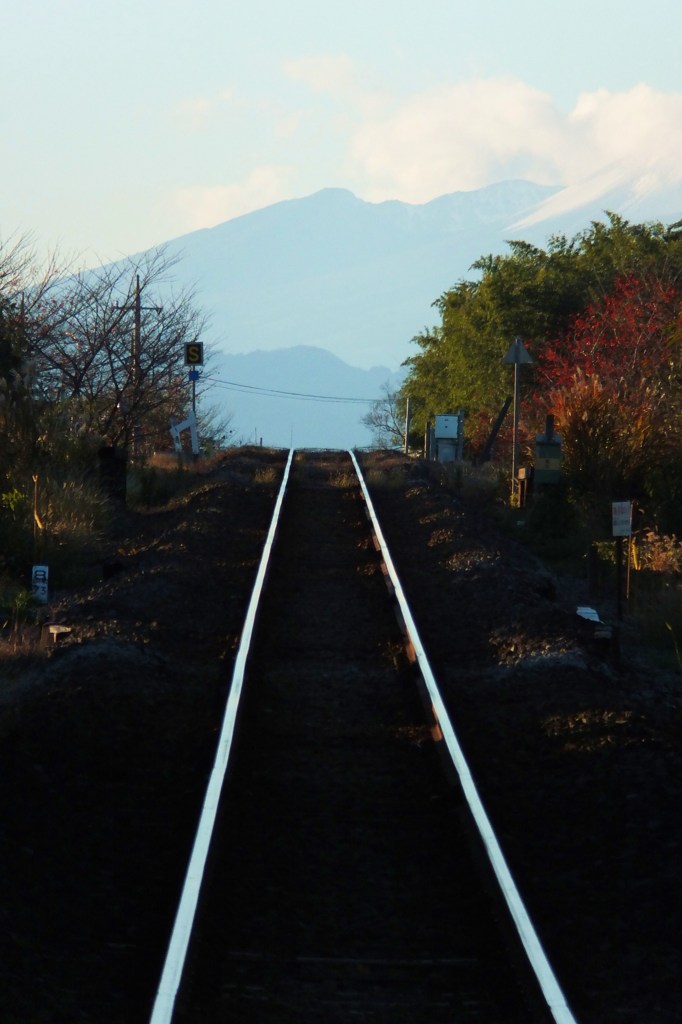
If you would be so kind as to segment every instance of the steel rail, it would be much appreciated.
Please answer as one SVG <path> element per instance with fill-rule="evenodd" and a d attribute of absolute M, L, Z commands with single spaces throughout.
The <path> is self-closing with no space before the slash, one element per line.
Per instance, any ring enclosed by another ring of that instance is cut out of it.
<path fill-rule="evenodd" d="M 362 473 L 354 453 L 350 451 L 350 456 L 357 474 L 370 519 L 377 539 L 414 654 L 431 702 L 433 713 L 439 726 L 450 758 L 458 775 L 463 791 L 489 860 L 522 944 L 547 1006 L 557 1024 L 577 1024 L 551 966 L 513 878 L 480 797 L 469 767 L 445 706 L 414 621 L 375 511 Z"/>
<path fill-rule="evenodd" d="M 230 755 L 247 660 L 253 635 L 258 607 L 277 530 L 280 514 L 294 453 L 291 448 L 288 458 L 247 611 L 236 657 L 214 764 L 209 779 L 187 871 L 149 1024 L 170 1024 L 183 971 L 192 930 L 223 783 Z"/>

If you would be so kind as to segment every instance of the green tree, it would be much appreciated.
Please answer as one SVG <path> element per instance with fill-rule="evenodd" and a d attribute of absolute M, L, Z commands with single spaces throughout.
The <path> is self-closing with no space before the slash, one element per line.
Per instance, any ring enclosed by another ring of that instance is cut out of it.
<path fill-rule="evenodd" d="M 440 315 L 440 324 L 412 339 L 421 350 L 406 361 L 408 373 L 401 393 L 416 398 L 420 427 L 437 412 L 463 408 L 468 417 L 467 436 L 480 448 L 511 386 L 510 374 L 502 359 L 516 335 L 521 337 L 537 362 L 548 344 L 555 345 L 567 335 L 576 316 L 609 294 L 618 278 L 634 274 L 677 289 L 682 278 L 682 225 L 633 225 L 609 212 L 604 223 L 596 222 L 572 239 L 554 235 L 545 250 L 522 241 L 510 241 L 508 254 L 482 257 L 471 267 L 479 277 L 459 282 L 433 303 Z M 541 387 L 537 366 L 522 374 L 522 389 L 526 400 Z M 541 425 L 541 411 L 527 403 L 529 434 Z"/>

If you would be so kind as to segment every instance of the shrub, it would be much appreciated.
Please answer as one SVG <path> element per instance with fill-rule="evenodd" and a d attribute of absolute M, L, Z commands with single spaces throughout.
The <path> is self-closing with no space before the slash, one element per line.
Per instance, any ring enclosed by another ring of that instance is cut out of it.
<path fill-rule="evenodd" d="M 195 480 L 176 459 L 175 463 L 166 467 L 153 465 L 132 468 L 128 473 L 127 488 L 127 503 L 132 507 L 159 507 L 168 503 L 171 499 L 184 493 L 194 485 Z"/>
<path fill-rule="evenodd" d="M 554 561 L 562 561 L 582 558 L 589 546 L 589 537 L 587 527 L 579 509 L 572 500 L 563 486 L 558 485 L 534 496 L 526 510 L 523 529 L 524 539 L 530 543 L 539 556 Z"/>
<path fill-rule="evenodd" d="M 17 487 L 4 493 L 0 499 L 0 560 L 6 572 L 14 578 L 25 579 L 31 564 L 44 563 L 50 566 L 52 585 L 57 578 L 63 584 L 80 578 L 82 569 L 99 558 L 109 513 L 107 501 L 92 480 L 63 480 L 53 477 L 41 477 L 24 489 Z"/>
<path fill-rule="evenodd" d="M 633 562 L 635 569 L 643 569 L 661 573 L 682 574 L 682 545 L 675 536 L 661 534 L 651 528 L 644 531 L 640 537 L 636 539 L 633 545 Z"/>

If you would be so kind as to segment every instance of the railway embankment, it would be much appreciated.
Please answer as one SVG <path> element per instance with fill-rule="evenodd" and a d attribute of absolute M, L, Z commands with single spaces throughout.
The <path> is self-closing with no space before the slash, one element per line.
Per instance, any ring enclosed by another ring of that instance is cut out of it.
<path fill-rule="evenodd" d="M 111 537 L 112 575 L 87 587 L 57 596 L 51 614 L 72 629 L 49 649 L 31 654 L 4 647 L 0 667 L 1 944 L 0 977 L 7 1020 L 128 1022 L 153 996 L 142 952 L 155 949 L 160 965 L 189 851 L 191 836 L 212 757 L 233 654 L 286 452 L 237 451 L 197 493 L 164 509 L 123 515 Z M 504 850 L 581 1024 L 677 1022 L 682 946 L 679 938 L 682 769 L 682 701 L 679 678 L 627 653 L 617 668 L 595 649 L 592 635 L 523 549 L 497 532 L 482 510 L 435 487 L 417 463 L 393 454 L 366 457 L 375 505 L 413 607 L 420 608 L 418 623 Z"/>

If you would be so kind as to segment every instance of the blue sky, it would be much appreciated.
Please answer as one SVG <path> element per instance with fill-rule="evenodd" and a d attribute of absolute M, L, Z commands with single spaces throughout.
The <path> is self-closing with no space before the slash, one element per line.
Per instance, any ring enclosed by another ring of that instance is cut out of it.
<path fill-rule="evenodd" d="M 0 44 L 0 240 L 30 233 L 40 248 L 58 248 L 66 256 L 90 264 L 126 255 L 269 204 L 329 187 L 346 187 L 368 202 L 394 198 L 419 203 L 446 193 L 516 177 L 569 186 L 613 163 L 639 163 L 642 173 L 682 174 L 682 75 L 679 55 L 682 7 L 667 0 L 484 0 L 478 3 L 455 0 L 327 0 L 326 4 L 307 0 L 117 0 L 21 0 L 3 11 Z"/>

